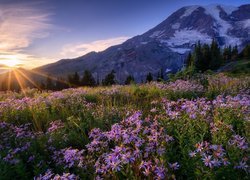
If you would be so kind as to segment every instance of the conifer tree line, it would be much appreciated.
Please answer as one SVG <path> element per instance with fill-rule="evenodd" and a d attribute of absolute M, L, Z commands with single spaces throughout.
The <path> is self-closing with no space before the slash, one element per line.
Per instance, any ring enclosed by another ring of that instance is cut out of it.
<path fill-rule="evenodd" d="M 86 70 L 85 70 L 83 75 L 81 79 L 80 75 L 76 72 L 72 74 L 68 75 L 67 79 L 61 78 L 57 78 L 56 80 L 52 80 L 52 76 L 48 75 L 46 81 L 47 82 L 41 82 L 41 89 L 50 90 L 62 90 L 62 89 L 78 87 L 83 86 L 87 86 L 92 87 L 101 85 L 104 86 L 109 86 L 117 84 L 119 84 L 116 79 L 116 72 L 113 70 L 105 76 L 103 80 L 99 84 L 95 79 L 90 71 Z M 154 80 L 161 81 L 165 80 L 164 79 L 164 74 L 162 68 L 158 73 L 157 77 L 154 79 L 153 75 L 150 71 L 146 76 L 146 77 L 145 81 L 142 81 L 142 83 L 146 82 L 150 82 Z M 135 79 L 133 75 L 128 75 L 125 80 L 123 84 L 127 85 L 135 83 Z"/>
<path fill-rule="evenodd" d="M 229 62 L 232 62 L 237 60 L 240 58 L 250 58 L 250 45 L 247 45 L 243 51 L 239 54 L 237 45 L 236 45 L 232 47 L 231 45 L 227 46 L 222 49 L 221 49 L 218 44 L 214 39 L 211 44 L 202 44 L 199 42 L 195 44 L 195 47 L 193 52 L 189 54 L 187 58 L 186 63 L 187 68 L 194 68 L 194 70 L 199 72 L 203 72 L 207 70 L 215 70 L 222 66 L 223 65 Z"/>

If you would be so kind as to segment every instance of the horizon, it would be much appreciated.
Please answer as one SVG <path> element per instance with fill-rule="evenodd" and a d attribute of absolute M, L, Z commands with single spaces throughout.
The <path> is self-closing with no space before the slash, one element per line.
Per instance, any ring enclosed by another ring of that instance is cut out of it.
<path fill-rule="evenodd" d="M 222 0 L 212 1 L 203 1 L 189 0 L 185 2 L 177 1 L 171 1 L 165 2 L 161 0 L 154 2 L 131 1 L 123 2 L 116 2 L 112 0 L 103 2 L 97 1 L 90 2 L 82 1 L 74 1 L 74 3 L 66 0 L 59 3 L 54 0 L 51 1 L 45 0 L 34 2 L 27 0 L 20 1 L 16 0 L 2 0 L 0 3 L 0 18 L 2 19 L 0 23 L 0 69 L 3 71 L 17 67 L 21 67 L 29 69 L 56 62 L 61 59 L 69 59 L 79 57 L 93 51 L 98 52 L 102 51 L 111 46 L 119 44 L 137 35 L 140 35 L 151 29 L 163 21 L 170 15 L 182 7 L 192 5 L 199 5 L 222 4 L 234 6 L 238 6 L 249 3 L 243 0 L 235 2 Z"/>

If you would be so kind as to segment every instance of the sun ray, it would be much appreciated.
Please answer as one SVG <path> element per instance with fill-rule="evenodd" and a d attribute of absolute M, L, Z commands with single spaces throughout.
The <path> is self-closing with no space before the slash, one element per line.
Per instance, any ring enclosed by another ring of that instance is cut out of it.
<path fill-rule="evenodd" d="M 18 73 L 20 73 L 20 70 L 19 72 L 15 70 L 13 71 L 16 78 L 21 89 L 21 90 L 25 97 L 28 97 L 25 91 L 25 89 L 22 82 L 21 81 L 21 80 Z M 39 124 L 36 122 L 38 122 L 34 112 L 32 109 L 32 106 L 28 105 L 28 107 L 31 113 L 33 120 L 33 124 L 34 122 L 35 126 L 33 126 L 35 129 L 40 126 L 36 125 Z M 39 128 L 36 130 L 40 131 L 43 129 L 39 129 Z"/>
<path fill-rule="evenodd" d="M 19 85 L 22 92 L 22 94 L 23 92 L 26 97 L 26 92 L 23 90 L 25 89 L 23 85 L 23 83 L 20 78 L 18 74 L 17 75 L 17 71 L 13 70 L 15 71 L 13 71 L 16 79 Z"/>
<path fill-rule="evenodd" d="M 42 89 L 38 86 L 40 85 L 38 85 L 26 75 L 22 72 L 20 70 L 16 69 L 16 71 L 20 74 L 21 74 L 22 77 L 30 82 L 32 85 L 40 90 Z"/>
<path fill-rule="evenodd" d="M 11 89 L 11 79 L 12 79 L 11 75 L 11 71 L 8 71 L 8 75 L 7 79 L 8 77 L 7 82 L 7 90 L 10 91 Z"/>

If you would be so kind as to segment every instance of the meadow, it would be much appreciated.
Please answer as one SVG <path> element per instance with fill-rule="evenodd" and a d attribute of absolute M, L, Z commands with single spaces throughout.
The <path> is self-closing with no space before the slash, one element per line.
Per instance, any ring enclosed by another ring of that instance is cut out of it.
<path fill-rule="evenodd" d="M 206 179 L 249 179 L 249 165 L 250 115 L 250 78 L 246 76 L 232 77 L 221 73 L 213 75 L 199 75 L 186 79 L 178 79 L 166 82 L 154 82 L 138 85 L 134 84 L 125 86 L 118 85 L 107 87 L 98 87 L 90 88 L 84 87 L 53 92 L 41 92 L 35 89 L 27 89 L 19 93 L 11 92 L 1 92 L 0 100 L 0 179 L 33 179 L 37 180 L 60 179 Z"/>

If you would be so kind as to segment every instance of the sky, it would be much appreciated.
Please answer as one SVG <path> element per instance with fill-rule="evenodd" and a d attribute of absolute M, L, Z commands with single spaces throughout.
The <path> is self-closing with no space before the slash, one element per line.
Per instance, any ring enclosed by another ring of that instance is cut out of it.
<path fill-rule="evenodd" d="M 101 51 L 113 45 L 119 44 L 134 36 L 142 34 L 157 25 L 164 20 L 175 11 L 184 6 L 191 5 L 223 4 L 237 6 L 244 4 L 249 4 L 250 0 L 155 0 L 0 0 L 0 69 L 9 68 L 5 66 L 21 66 L 27 68 L 32 68 L 57 61 L 61 59 L 72 58 L 78 57 L 92 51 Z"/>

